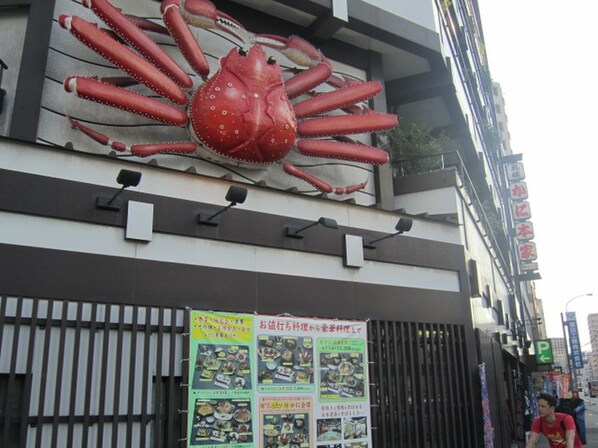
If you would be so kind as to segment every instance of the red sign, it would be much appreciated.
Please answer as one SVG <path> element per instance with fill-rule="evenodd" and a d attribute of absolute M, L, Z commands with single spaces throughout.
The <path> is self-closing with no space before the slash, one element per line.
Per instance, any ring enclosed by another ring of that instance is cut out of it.
<path fill-rule="evenodd" d="M 536 245 L 532 242 L 526 242 L 518 244 L 518 253 L 520 261 L 532 261 L 537 259 Z"/>
<path fill-rule="evenodd" d="M 512 211 L 514 220 L 519 221 L 524 220 L 528 220 L 531 216 L 531 210 L 529 202 L 525 201 L 520 201 L 512 204 Z"/>
<path fill-rule="evenodd" d="M 526 241 L 534 238 L 534 234 L 533 225 L 531 221 L 522 221 L 524 222 L 519 222 L 515 224 L 515 235 L 518 240 L 522 241 Z"/>
<path fill-rule="evenodd" d="M 510 198 L 517 201 L 524 200 L 528 198 L 528 194 L 527 185 L 525 182 L 516 182 L 509 185 L 510 194 Z"/>

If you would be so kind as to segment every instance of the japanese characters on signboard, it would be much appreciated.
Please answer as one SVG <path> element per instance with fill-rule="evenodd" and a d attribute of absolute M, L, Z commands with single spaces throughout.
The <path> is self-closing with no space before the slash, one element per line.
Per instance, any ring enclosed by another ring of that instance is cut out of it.
<path fill-rule="evenodd" d="M 531 216 L 531 210 L 529 202 L 525 201 L 517 201 L 512 204 L 512 209 L 513 217 L 515 221 L 528 220 Z"/>
<path fill-rule="evenodd" d="M 522 180 L 525 178 L 525 174 L 524 167 L 522 162 L 517 162 L 513 163 L 506 164 L 507 179 L 508 177 L 509 182 L 517 182 Z"/>
<path fill-rule="evenodd" d="M 566 312 L 566 324 L 568 328 L 570 349 L 571 351 L 571 361 L 574 369 L 579 369 L 583 368 L 583 362 L 581 346 L 576 319 L 576 312 Z"/>
<path fill-rule="evenodd" d="M 515 234 L 516 238 L 520 241 L 527 241 L 534 238 L 534 234 L 533 225 L 531 221 L 523 221 L 515 223 Z"/>
<path fill-rule="evenodd" d="M 525 242 L 517 245 L 519 258 L 522 262 L 533 261 L 537 259 L 536 245 L 532 242 Z"/>
<path fill-rule="evenodd" d="M 528 220 L 532 217 L 530 204 L 526 200 L 528 196 L 527 184 L 522 180 L 525 179 L 525 170 L 522 162 L 507 163 L 505 167 L 507 178 L 509 182 L 509 196 L 511 200 L 511 212 L 514 228 L 514 233 L 518 243 L 517 245 L 518 257 L 522 271 L 528 271 L 537 270 L 537 263 L 532 263 L 537 257 L 536 245 L 531 241 L 534 237 L 534 231 L 532 222 Z"/>
<path fill-rule="evenodd" d="M 365 322 L 311 319 L 257 315 L 191 311 L 191 336 L 189 374 L 188 446 L 199 446 L 203 448 L 217 448 L 231 446 L 270 448 L 285 446 L 303 448 L 314 446 L 346 446 L 366 448 L 371 446 L 371 428 L 368 389 L 367 330 Z"/>
<path fill-rule="evenodd" d="M 524 200 L 528 198 L 528 194 L 527 185 L 525 182 L 514 182 L 509 185 L 510 197 L 514 201 Z"/>

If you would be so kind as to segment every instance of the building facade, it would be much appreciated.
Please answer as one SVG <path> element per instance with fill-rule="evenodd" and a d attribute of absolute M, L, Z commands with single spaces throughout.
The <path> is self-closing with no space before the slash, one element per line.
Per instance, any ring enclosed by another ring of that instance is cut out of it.
<path fill-rule="evenodd" d="M 368 321 L 371 438 L 375 447 L 414 446 L 477 447 L 484 438 L 479 366 L 485 364 L 495 445 L 506 447 L 520 435 L 521 401 L 527 373 L 525 362 L 534 315 L 523 303 L 534 297 L 533 289 L 521 288 L 513 261 L 503 194 L 505 183 L 500 147 L 491 149 L 488 127 L 497 127 L 477 2 L 332 2 L 268 2 L 268 9 L 256 1 L 215 2 L 221 18 L 233 17 L 246 28 L 232 33 L 222 29 L 192 31 L 209 60 L 210 76 L 195 74 L 162 26 L 160 2 L 113 1 L 191 75 L 194 90 L 217 71 L 223 56 L 267 35 L 299 36 L 319 47 L 333 65 L 335 78 L 307 98 L 368 80 L 379 81 L 383 91 L 366 102 L 369 110 L 397 114 L 401 123 L 420 123 L 449 135 L 446 152 L 437 156 L 442 165 L 410 176 L 396 177 L 401 160 L 373 167 L 363 158 L 347 162 L 293 153 L 288 162 L 341 189 L 341 194 L 324 193 L 302 177 L 287 176 L 279 164 L 255 171 L 242 163 L 221 163 L 196 153 L 135 156 L 130 145 L 190 139 L 186 126 L 167 126 L 135 114 L 87 101 L 65 92 L 64 80 L 75 75 L 101 78 L 103 83 L 122 86 L 153 100 L 147 88 L 123 79 L 119 68 L 72 37 L 65 15 L 101 22 L 95 12 L 67 0 L 2 1 L 1 25 L 4 99 L 0 120 L 0 203 L 2 266 L 0 277 L 0 386 L 4 395 L 1 446 L 188 446 L 187 424 L 189 375 L 189 310 L 196 310 Z M 287 78 L 296 73 L 293 57 L 272 49 Z M 379 133 L 362 132 L 357 143 L 384 146 Z M 123 170 L 139 173 L 141 181 L 128 187 L 118 175 Z M 228 198 L 231 186 L 246 190 L 242 200 Z M 85 97 L 82 80 L 76 92 Z"/>

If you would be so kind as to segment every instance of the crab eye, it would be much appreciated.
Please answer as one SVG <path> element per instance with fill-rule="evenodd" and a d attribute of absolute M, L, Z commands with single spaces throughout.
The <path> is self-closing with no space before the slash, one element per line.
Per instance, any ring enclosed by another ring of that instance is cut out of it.
<path fill-rule="evenodd" d="M 275 57 L 271 56 L 270 56 L 267 61 L 268 64 L 272 65 L 276 63 L 277 62 Z"/>
<path fill-rule="evenodd" d="M 247 56 L 248 54 L 248 50 L 244 48 L 240 48 L 239 50 L 238 48 L 238 54 L 242 56 Z"/>

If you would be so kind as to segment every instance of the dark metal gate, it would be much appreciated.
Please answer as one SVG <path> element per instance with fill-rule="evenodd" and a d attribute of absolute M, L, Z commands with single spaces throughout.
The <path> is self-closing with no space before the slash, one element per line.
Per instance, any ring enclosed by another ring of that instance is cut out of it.
<path fill-rule="evenodd" d="M 185 447 L 187 373 L 185 359 L 189 351 L 187 335 L 189 331 L 188 313 L 184 309 L 0 297 L 0 447 L 116 446 L 141 447 Z M 455 325 L 375 321 L 369 324 L 373 441 L 376 448 L 415 447 L 466 448 L 475 446 L 476 431 L 472 408 L 472 391 L 463 326 Z"/>
<path fill-rule="evenodd" d="M 472 401 L 472 382 L 469 375 L 466 346 L 463 326 L 457 325 L 376 321 L 370 323 L 370 346 L 372 413 L 374 446 L 378 448 L 414 447 L 463 448 L 476 446 L 476 430 Z"/>
<path fill-rule="evenodd" d="M 182 420 L 180 410 L 186 407 L 182 385 L 186 382 L 186 374 L 181 365 L 182 354 L 188 352 L 182 335 L 187 324 L 184 310 L 152 307 L 1 297 L 0 304 L 0 372 L 9 372 L 0 375 L 0 447 L 136 446 L 181 447 Z"/>

